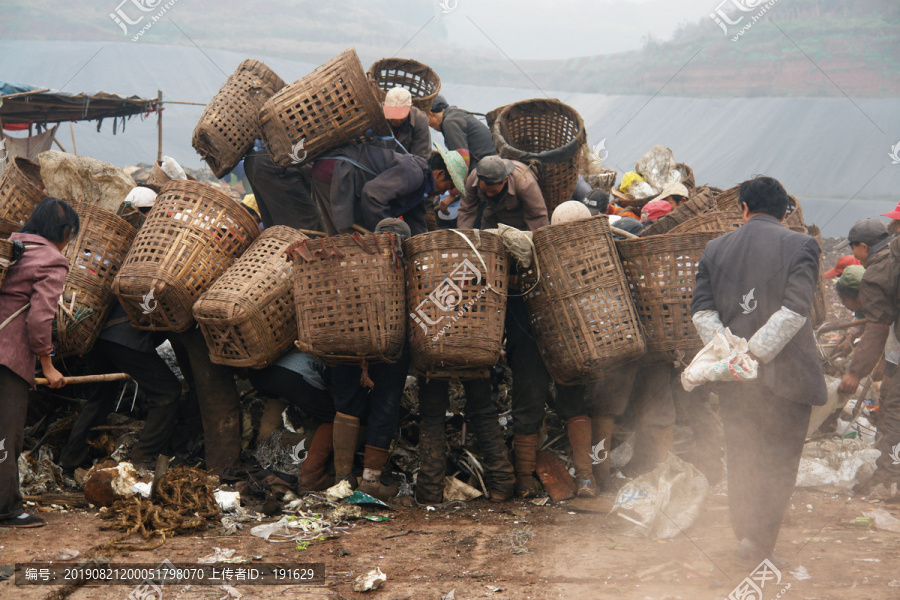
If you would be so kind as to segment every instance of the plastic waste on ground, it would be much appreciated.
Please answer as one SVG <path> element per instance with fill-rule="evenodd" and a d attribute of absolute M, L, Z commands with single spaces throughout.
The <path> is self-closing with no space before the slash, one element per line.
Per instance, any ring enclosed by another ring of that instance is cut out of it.
<path fill-rule="evenodd" d="M 354 580 L 352 591 L 359 592 L 364 592 L 374 590 L 380 588 L 385 582 L 387 578 L 385 574 L 377 566 L 376 568 L 363 575 L 361 575 Z"/>
<path fill-rule="evenodd" d="M 865 442 L 858 440 L 841 439 L 837 440 L 828 439 L 809 442 L 803 448 L 796 483 L 796 487 L 811 488 L 826 492 L 837 493 L 850 492 L 858 483 L 868 480 L 874 472 L 876 467 L 875 462 L 880 455 L 880 451 L 870 447 Z"/>

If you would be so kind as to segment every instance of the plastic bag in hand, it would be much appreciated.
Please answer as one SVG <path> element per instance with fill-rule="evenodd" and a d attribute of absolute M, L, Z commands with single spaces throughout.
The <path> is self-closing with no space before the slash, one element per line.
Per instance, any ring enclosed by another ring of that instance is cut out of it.
<path fill-rule="evenodd" d="M 730 329 L 726 328 L 717 332 L 713 338 L 696 356 L 684 371 L 681 376 L 682 385 L 686 391 L 690 391 L 699 386 L 709 382 L 743 381 L 756 379 L 758 372 L 758 362 L 749 356 L 749 346 L 748 341 L 733 334 Z"/>

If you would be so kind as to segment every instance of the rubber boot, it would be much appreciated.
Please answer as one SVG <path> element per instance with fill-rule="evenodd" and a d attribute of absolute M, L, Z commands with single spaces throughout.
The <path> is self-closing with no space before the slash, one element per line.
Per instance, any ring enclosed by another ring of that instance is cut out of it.
<path fill-rule="evenodd" d="M 266 403 L 260 422 L 257 438 L 257 443 L 264 441 L 283 423 L 282 413 L 287 406 L 285 402 L 275 399 L 269 399 Z"/>
<path fill-rule="evenodd" d="M 394 498 L 397 494 L 399 490 L 399 484 L 395 483 L 390 485 L 383 484 L 380 479 L 390 453 L 387 449 L 377 448 L 366 444 L 364 458 L 364 468 L 362 480 L 359 485 L 358 490 L 380 500 L 386 502 Z"/>
<path fill-rule="evenodd" d="M 659 464 L 665 460 L 668 453 L 674 451 L 674 428 L 670 426 L 662 429 L 653 430 L 651 434 L 654 442 L 655 452 L 655 464 Z"/>
<path fill-rule="evenodd" d="M 305 459 L 301 466 L 297 484 L 297 489 L 300 493 L 312 491 L 319 491 L 324 490 L 331 486 L 333 482 L 326 473 L 326 469 L 333 450 L 333 432 L 334 428 L 332 423 L 324 423 L 319 426 L 313 437 Z"/>
<path fill-rule="evenodd" d="M 590 498 L 595 497 L 597 493 L 592 470 L 591 445 L 591 421 L 586 415 L 568 418 L 566 426 L 568 438 L 572 449 L 572 458 L 575 469 L 576 495 L 580 498 Z"/>
<path fill-rule="evenodd" d="M 592 448 L 592 471 L 599 493 L 616 492 L 616 487 L 611 474 L 611 464 L 610 455 L 612 438 L 615 428 L 614 418 L 605 416 L 594 416 L 591 420 Z M 602 449 L 598 446 L 602 443 Z"/>
<path fill-rule="evenodd" d="M 496 414 L 478 415 L 470 421 L 470 426 L 483 455 L 482 462 L 485 472 L 485 484 L 490 495 L 490 501 L 497 503 L 511 499 L 514 493 L 516 480 L 515 471 L 509 457 L 508 449 L 504 441 L 501 429 Z"/>
<path fill-rule="evenodd" d="M 538 434 L 515 434 L 513 442 L 514 447 L 516 480 L 515 489 L 516 496 L 520 498 L 529 498 L 536 497 L 537 493 L 533 476 L 536 466 Z"/>
<path fill-rule="evenodd" d="M 335 474 L 335 484 L 345 481 L 350 482 L 351 486 L 356 487 L 356 482 L 352 476 L 353 466 L 358 434 L 360 423 L 358 418 L 338 412 L 335 417 L 333 424 L 333 443 Z"/>
<path fill-rule="evenodd" d="M 438 504 L 443 502 L 444 479 L 446 472 L 446 439 L 445 426 L 443 422 L 431 423 L 421 421 L 420 426 L 419 442 L 418 446 L 420 467 L 417 476 L 415 494 L 416 501 L 421 504 Z"/>

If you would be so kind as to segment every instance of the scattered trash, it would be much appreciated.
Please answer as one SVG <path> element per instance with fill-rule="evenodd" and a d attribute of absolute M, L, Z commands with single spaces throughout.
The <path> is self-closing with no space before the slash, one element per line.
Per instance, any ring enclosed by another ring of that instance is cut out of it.
<path fill-rule="evenodd" d="M 358 592 L 364 592 L 374 590 L 380 588 L 385 582 L 387 577 L 377 566 L 374 570 L 370 571 L 366 574 L 358 577 L 354 580 L 353 591 Z"/>
<path fill-rule="evenodd" d="M 609 458 L 611 469 L 621 469 L 632 459 L 634 452 L 634 442 L 635 434 L 631 433 L 624 441 L 613 448 L 609 453 Z"/>
<path fill-rule="evenodd" d="M 112 468 L 98 469 L 92 471 L 89 475 L 85 485 L 84 492 L 85 499 L 90 503 L 102 507 L 109 507 L 117 500 L 121 500 L 135 495 L 135 487 L 137 483 L 138 474 L 131 463 L 123 462 Z"/>
<path fill-rule="evenodd" d="M 240 493 L 222 490 L 218 490 L 214 492 L 214 497 L 218 505 L 223 512 L 233 512 L 240 508 Z"/>
<path fill-rule="evenodd" d="M 836 493 L 850 492 L 861 481 L 867 480 L 874 472 L 876 467 L 875 462 L 880 455 L 880 451 L 869 447 L 866 443 L 859 440 L 817 440 L 806 444 L 803 449 L 796 482 L 797 487 L 813 488 L 822 491 Z"/>
<path fill-rule="evenodd" d="M 386 517 L 382 516 L 369 515 L 365 515 L 364 518 L 367 520 L 375 522 L 382 522 L 390 520 Z"/>
<path fill-rule="evenodd" d="M 132 489 L 133 495 L 139 495 L 145 498 L 150 498 L 151 490 L 151 483 L 137 482 Z"/>
<path fill-rule="evenodd" d="M 508 545 L 512 554 L 520 554 L 531 553 L 525 546 L 527 542 L 535 538 L 536 536 L 530 527 L 527 526 L 522 528 L 513 528 L 508 535 Z"/>
<path fill-rule="evenodd" d="M 531 504 L 538 506 L 544 506 L 548 503 L 549 499 L 549 497 L 541 497 L 543 498 L 538 498 L 531 500 Z"/>
<path fill-rule="evenodd" d="M 833 377 L 826 374 L 825 378 L 827 393 L 826 405 L 812 407 L 808 429 L 807 433 L 807 437 L 812 436 L 827 419 L 842 407 L 846 408 L 848 401 L 849 395 L 837 392 L 842 380 L 838 377 Z"/>
<path fill-rule="evenodd" d="M 455 600 L 455 589 L 453 589 L 445 595 L 441 595 L 441 600 Z"/>
<path fill-rule="evenodd" d="M 870 517 L 856 517 L 855 522 L 857 528 L 867 530 L 872 528 L 874 524 L 874 520 Z"/>
<path fill-rule="evenodd" d="M 673 538 L 692 525 L 698 517 L 709 488 L 709 485 L 704 475 L 692 465 L 683 461 L 670 452 L 664 461 L 650 472 L 626 484 L 619 492 L 614 506 L 611 512 L 640 527 L 632 533 L 644 535 L 657 540 Z"/>
<path fill-rule="evenodd" d="M 859 415 L 851 428 L 849 422 L 839 418 L 837 421 L 836 433 L 842 437 L 849 439 L 858 439 L 870 446 L 874 445 L 876 430 L 872 424 L 865 416 Z"/>
<path fill-rule="evenodd" d="M 320 515 L 311 513 L 307 514 L 301 513 L 297 516 L 286 516 L 274 523 L 259 525 L 250 530 L 251 535 L 265 539 L 266 541 L 279 543 L 286 542 L 310 541 L 336 535 L 347 527 L 341 527 L 336 523 L 325 519 Z"/>
<path fill-rule="evenodd" d="M 79 550 L 70 549 L 66 549 L 61 551 L 57 555 L 57 560 L 62 561 L 68 561 L 77 558 L 80 554 Z"/>
<path fill-rule="evenodd" d="M 204 564 L 224 563 L 237 564 L 251 562 L 247 559 L 240 556 L 235 556 L 236 549 L 224 549 L 216 547 L 214 549 L 214 554 L 199 558 L 197 563 Z"/>
<path fill-rule="evenodd" d="M 382 501 L 362 492 L 356 491 L 344 499 L 346 503 L 357 505 L 373 505 L 390 509 L 391 507 Z"/>
<path fill-rule="evenodd" d="M 227 600 L 231 599 L 236 600 L 243 598 L 243 594 L 232 586 L 226 585 L 221 585 L 220 588 L 227 593 L 218 600 Z"/>
<path fill-rule="evenodd" d="M 337 502 L 353 494 L 353 490 L 349 482 L 345 480 L 331 487 L 326 490 L 326 497 L 329 502 Z"/>
<path fill-rule="evenodd" d="M 900 533 L 900 519 L 898 519 L 892 515 L 885 509 L 875 509 L 869 512 L 874 520 L 874 524 L 877 529 L 889 531 L 896 533 Z"/>
<path fill-rule="evenodd" d="M 544 451 L 539 451 L 537 455 L 536 470 L 541 481 L 554 503 L 574 497 L 575 493 L 575 481 L 567 471 L 564 463 L 557 455 Z"/>
<path fill-rule="evenodd" d="M 447 476 L 444 481 L 443 502 L 462 501 L 467 501 L 483 496 L 482 492 L 475 488 L 451 476 Z"/>
<path fill-rule="evenodd" d="M 799 581 L 808 580 L 812 578 L 808 572 L 806 568 L 801 565 L 795 569 L 789 572 L 793 577 Z"/>

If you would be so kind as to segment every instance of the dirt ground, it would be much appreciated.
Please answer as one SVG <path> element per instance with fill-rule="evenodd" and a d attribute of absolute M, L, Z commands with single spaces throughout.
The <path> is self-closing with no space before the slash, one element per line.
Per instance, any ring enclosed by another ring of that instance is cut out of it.
<path fill-rule="evenodd" d="M 339 538 L 313 542 L 306 550 L 297 550 L 294 543 L 271 543 L 249 535 L 249 526 L 233 535 L 221 536 L 211 530 L 205 535 L 175 537 L 155 551 L 131 551 L 112 560 L 127 563 L 194 562 L 218 548 L 236 550 L 236 555 L 268 562 L 323 562 L 328 583 L 320 586 L 234 586 L 242 598 L 381 598 L 385 600 L 466 599 L 527 600 L 617 598 L 641 600 L 722 600 L 753 570 L 737 563 L 731 556 L 736 543 L 728 521 L 727 496 L 715 490 L 708 497 L 699 522 L 672 540 L 658 542 L 628 535 L 629 524 L 609 513 L 612 497 L 539 506 L 520 500 L 498 505 L 481 500 L 435 508 L 404 508 L 380 513 L 391 517 L 385 522 L 355 521 L 356 526 Z M 778 585 L 769 581 L 760 600 L 784 597 L 793 600 L 867 600 L 900 598 L 900 534 L 859 528 L 854 520 L 874 507 L 883 507 L 900 517 L 900 506 L 844 496 L 797 490 L 783 526 L 777 552 L 792 562 Z M 115 535 L 99 528 L 104 523 L 94 511 L 46 512 L 47 527 L 28 530 L 0 529 L 0 564 L 56 561 L 62 550 L 85 552 Z M 227 592 L 216 585 L 164 588 L 163 599 L 228 598 Z M 10 580 L 0 582 L 0 599 L 43 599 L 57 587 L 17 586 Z M 133 586 L 97 586 L 77 589 L 71 599 L 127 598 Z M 363 593 L 352 592 L 353 579 L 377 566 L 388 576 L 380 590 Z M 790 572 L 802 565 L 810 577 L 802 580 Z"/>

